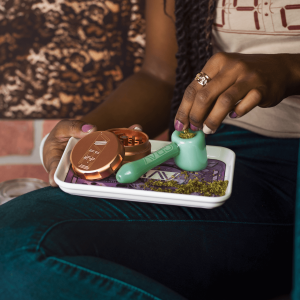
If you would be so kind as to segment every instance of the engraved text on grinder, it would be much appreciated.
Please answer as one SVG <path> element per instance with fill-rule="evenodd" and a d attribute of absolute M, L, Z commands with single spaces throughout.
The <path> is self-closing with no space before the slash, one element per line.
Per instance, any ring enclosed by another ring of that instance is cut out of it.
<path fill-rule="evenodd" d="M 96 159 L 105 148 L 108 144 L 110 140 L 108 137 L 101 132 L 95 139 L 78 163 L 78 167 L 85 170 L 89 170 L 95 161 Z"/>

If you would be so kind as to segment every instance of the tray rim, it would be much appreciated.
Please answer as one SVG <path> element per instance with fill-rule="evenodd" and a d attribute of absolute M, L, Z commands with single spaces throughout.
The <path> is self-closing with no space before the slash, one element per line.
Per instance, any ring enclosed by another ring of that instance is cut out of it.
<path fill-rule="evenodd" d="M 234 174 L 234 168 L 236 155 L 233 151 L 225 147 L 213 146 L 207 145 L 207 156 L 211 159 L 217 159 L 226 163 L 225 177 L 229 182 L 225 195 L 220 197 L 197 196 L 193 195 L 167 193 L 152 191 L 130 189 L 80 184 L 65 183 L 61 178 L 61 173 L 65 173 L 66 177 L 67 170 L 63 170 L 66 164 L 70 167 L 70 162 L 68 154 L 77 142 L 79 139 L 71 137 L 68 142 L 58 166 L 54 175 L 54 179 L 60 189 L 69 194 L 91 197 L 106 198 L 127 201 L 134 201 L 158 204 L 162 204 L 186 206 L 204 208 L 213 208 L 221 205 L 231 196 Z M 231 165 L 228 166 L 225 161 L 212 155 L 211 152 L 218 149 L 231 156 Z M 151 152 L 153 152 L 172 142 L 153 140 L 149 140 L 152 146 Z M 137 196 L 142 198 L 139 200 L 133 199 L 129 199 L 129 196 Z M 96 197 L 94 193 L 100 194 Z M 182 202 L 184 204 L 179 204 L 176 202 Z M 150 199 L 145 201 L 145 197 Z M 105 196 L 105 194 L 109 194 L 109 196 Z M 72 147 L 71 144 L 75 144 Z M 177 203 L 171 203 L 173 201 Z"/>

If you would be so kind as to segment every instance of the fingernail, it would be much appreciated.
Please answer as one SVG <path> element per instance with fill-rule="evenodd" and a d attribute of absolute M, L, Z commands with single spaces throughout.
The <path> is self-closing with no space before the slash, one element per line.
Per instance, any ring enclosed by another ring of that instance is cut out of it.
<path fill-rule="evenodd" d="M 133 130 L 140 131 L 141 131 L 143 130 L 139 127 L 137 126 L 133 128 Z"/>
<path fill-rule="evenodd" d="M 229 116 L 231 118 L 236 118 L 239 116 L 235 113 L 237 112 L 234 112 L 234 111 L 230 113 Z"/>
<path fill-rule="evenodd" d="M 191 130 L 195 131 L 199 131 L 201 129 L 197 127 L 192 124 L 190 124 L 190 126 Z"/>
<path fill-rule="evenodd" d="M 180 121 L 176 120 L 175 125 L 175 130 L 180 131 L 182 131 L 184 126 Z"/>
<path fill-rule="evenodd" d="M 94 128 L 94 126 L 90 124 L 87 124 L 83 125 L 81 129 L 83 131 L 81 132 L 88 133 Z"/>
<path fill-rule="evenodd" d="M 204 124 L 203 131 L 205 134 L 212 134 L 215 132 L 212 130 Z"/>

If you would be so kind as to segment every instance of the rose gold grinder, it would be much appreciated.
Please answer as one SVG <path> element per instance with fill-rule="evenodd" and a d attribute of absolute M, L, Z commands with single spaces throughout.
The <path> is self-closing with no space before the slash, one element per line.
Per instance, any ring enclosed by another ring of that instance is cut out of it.
<path fill-rule="evenodd" d="M 125 155 L 125 150 L 123 146 L 116 135 L 111 132 L 105 131 L 98 131 L 89 134 L 78 142 L 73 149 L 71 153 L 70 159 L 74 173 L 80 177 L 87 180 L 97 180 L 105 178 L 112 174 L 120 167 Z"/>
<path fill-rule="evenodd" d="M 125 128 L 115 128 L 107 131 L 99 131 L 88 134 L 87 136 L 78 141 L 71 153 L 70 159 L 74 173 L 81 178 L 88 180 L 98 180 L 106 178 L 117 171 L 123 163 L 134 161 L 144 157 L 151 153 L 151 144 L 148 137 L 145 133 Z"/>
<path fill-rule="evenodd" d="M 112 132 L 119 138 L 125 149 L 125 155 L 123 163 L 131 162 L 142 158 L 150 154 L 151 154 L 151 142 L 150 144 L 148 135 L 143 132 L 126 128 L 115 128 L 107 130 L 111 132 Z"/>

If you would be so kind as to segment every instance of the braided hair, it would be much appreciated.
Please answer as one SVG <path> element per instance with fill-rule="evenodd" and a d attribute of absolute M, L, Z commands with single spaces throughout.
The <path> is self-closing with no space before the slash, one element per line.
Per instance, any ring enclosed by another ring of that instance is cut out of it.
<path fill-rule="evenodd" d="M 216 5 L 216 0 L 176 0 L 175 8 L 176 26 L 176 34 L 178 46 L 178 51 L 176 55 L 177 60 L 176 81 L 171 107 L 171 111 L 169 129 L 169 133 L 174 132 L 174 119 L 185 90 L 194 78 L 197 73 L 201 71 L 205 64 L 212 54 L 212 46 L 211 42 L 212 36 L 212 27 L 215 15 Z M 166 5 L 166 0 L 164 0 Z"/>

